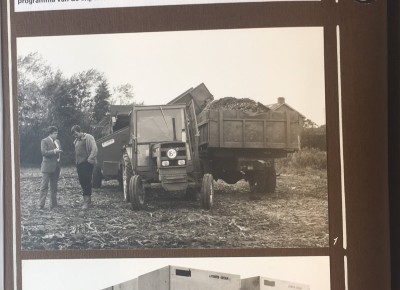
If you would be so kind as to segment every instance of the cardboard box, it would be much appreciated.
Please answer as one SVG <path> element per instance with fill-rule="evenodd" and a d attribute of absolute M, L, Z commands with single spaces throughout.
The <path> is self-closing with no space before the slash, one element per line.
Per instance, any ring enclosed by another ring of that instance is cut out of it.
<path fill-rule="evenodd" d="M 241 280 L 241 290 L 310 290 L 310 286 L 306 285 L 293 282 L 284 281 L 265 277 L 258 276 L 256 277 L 247 278 Z"/>
<path fill-rule="evenodd" d="M 167 266 L 158 270 L 139 276 L 138 281 L 139 290 L 206 290 L 240 290 L 240 276 L 238 275 L 202 270 L 172 266 Z"/>

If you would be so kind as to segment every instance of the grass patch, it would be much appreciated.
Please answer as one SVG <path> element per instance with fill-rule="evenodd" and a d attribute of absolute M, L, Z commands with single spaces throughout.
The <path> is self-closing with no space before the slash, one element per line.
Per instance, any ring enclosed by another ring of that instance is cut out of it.
<path fill-rule="evenodd" d="M 285 158 L 281 158 L 276 160 L 276 168 L 279 173 L 293 173 L 300 174 L 300 176 L 302 172 L 326 172 L 327 168 L 327 152 L 319 149 L 313 148 L 304 148 L 296 152 L 291 153 Z"/>

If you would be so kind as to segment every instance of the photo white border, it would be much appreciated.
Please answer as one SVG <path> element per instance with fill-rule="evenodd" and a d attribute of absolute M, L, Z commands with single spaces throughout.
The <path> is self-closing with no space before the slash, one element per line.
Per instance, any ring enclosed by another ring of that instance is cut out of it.
<path fill-rule="evenodd" d="M 91 259 L 69 260 L 22 260 L 22 290 L 53 290 L 56 284 L 58 290 L 97 290 L 116 285 L 169 265 L 239 275 L 241 279 L 258 276 L 309 285 L 311 290 L 330 290 L 330 268 L 329 257 L 323 256 L 311 256 L 307 257 L 258 257 L 200 258 L 146 258 L 124 259 Z M 43 276 L 42 280 L 37 278 Z"/>

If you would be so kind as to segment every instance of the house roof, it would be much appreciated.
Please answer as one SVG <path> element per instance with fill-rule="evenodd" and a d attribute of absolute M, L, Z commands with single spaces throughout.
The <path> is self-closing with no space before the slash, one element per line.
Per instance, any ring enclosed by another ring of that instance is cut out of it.
<path fill-rule="evenodd" d="M 285 106 L 294 111 L 298 113 L 301 117 L 306 118 L 306 116 L 305 116 L 298 111 L 296 110 L 285 102 L 281 103 L 277 102 L 279 103 L 276 103 L 272 104 L 266 106 L 273 111 L 275 111 L 282 107 L 283 106 Z"/>

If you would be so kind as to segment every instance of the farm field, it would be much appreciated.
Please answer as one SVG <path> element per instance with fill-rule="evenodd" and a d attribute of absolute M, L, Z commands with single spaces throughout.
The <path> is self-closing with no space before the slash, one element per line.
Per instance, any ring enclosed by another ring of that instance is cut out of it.
<path fill-rule="evenodd" d="M 41 176 L 39 168 L 21 168 L 20 189 L 21 231 L 21 245 L 23 250 L 66 250 L 89 249 L 140 249 L 181 248 L 190 249 L 217 248 L 279 248 L 328 247 L 328 207 L 326 171 L 304 171 L 301 175 L 293 174 L 281 174 L 277 179 L 277 191 L 272 194 L 251 196 L 247 182 L 241 180 L 233 186 L 220 181 L 214 183 L 215 194 L 213 209 L 203 211 L 199 201 L 186 201 L 183 196 L 154 191 L 148 196 L 146 209 L 141 211 L 133 211 L 128 203 L 124 202 L 117 181 L 103 182 L 101 189 L 94 189 L 92 197 L 92 207 L 86 211 L 81 211 L 82 195 L 74 167 L 62 168 L 59 184 L 58 200 L 62 207 L 50 210 L 47 202 L 44 210 L 38 210 L 38 201 Z"/>

